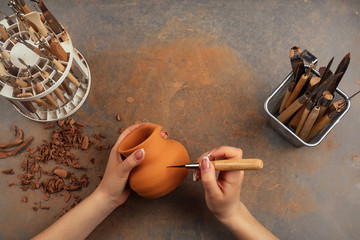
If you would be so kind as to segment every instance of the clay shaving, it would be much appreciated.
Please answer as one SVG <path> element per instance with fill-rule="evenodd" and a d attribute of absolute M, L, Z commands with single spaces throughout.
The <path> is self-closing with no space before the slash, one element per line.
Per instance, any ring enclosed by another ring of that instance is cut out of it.
<path fill-rule="evenodd" d="M 17 138 L 11 142 L 2 144 L 0 144 L 0 158 L 5 158 L 10 157 L 15 155 L 21 150 L 28 144 L 33 140 L 33 137 L 31 136 L 23 142 L 23 132 L 22 130 L 15 127 L 15 136 L 17 136 Z M 17 147 L 14 149 L 10 149 L 14 147 Z"/>

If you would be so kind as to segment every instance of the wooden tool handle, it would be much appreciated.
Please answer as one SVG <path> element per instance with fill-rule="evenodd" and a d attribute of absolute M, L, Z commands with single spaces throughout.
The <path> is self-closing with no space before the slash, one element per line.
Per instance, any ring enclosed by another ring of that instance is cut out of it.
<path fill-rule="evenodd" d="M 304 85 L 309 77 L 308 75 L 304 74 L 303 74 L 297 84 L 296 84 L 295 88 L 291 94 L 285 106 L 285 108 L 289 107 L 298 97 L 298 96 Z"/>
<path fill-rule="evenodd" d="M 69 87 L 68 83 L 64 80 L 61 85 L 64 89 L 66 93 L 70 96 L 72 96 L 73 93 L 71 88 Z"/>
<path fill-rule="evenodd" d="M 299 136 L 302 140 L 306 141 L 310 131 L 314 124 L 318 116 L 320 109 L 318 106 L 315 106 L 310 113 L 304 124 L 304 125 L 299 135 Z"/>
<path fill-rule="evenodd" d="M 69 72 L 67 76 L 67 77 L 75 86 L 79 87 L 80 85 L 80 84 L 76 78 Z M 65 67 L 58 61 L 55 59 L 53 59 L 53 62 L 55 66 L 59 71 L 63 72 L 65 71 Z"/>
<path fill-rule="evenodd" d="M 27 83 L 24 81 L 18 78 L 16 78 L 15 83 L 16 85 L 22 88 L 28 87 L 29 86 L 28 83 Z"/>
<path fill-rule="evenodd" d="M 59 107 L 59 106 L 55 99 L 49 94 L 44 97 L 51 103 L 51 104 L 57 108 Z M 36 92 L 39 93 L 43 92 L 45 91 L 43 85 L 42 87 L 41 83 L 37 82 L 39 83 L 36 83 L 35 88 Z"/>
<path fill-rule="evenodd" d="M 277 118 L 280 121 L 284 124 L 286 123 L 297 110 L 301 108 L 307 99 L 305 96 L 302 96 L 294 102 L 280 114 Z"/>
<path fill-rule="evenodd" d="M 294 88 L 296 83 L 294 82 L 296 81 L 293 81 L 288 88 L 285 94 L 283 99 L 279 110 L 279 114 L 281 114 L 285 109 L 286 104 Z"/>
<path fill-rule="evenodd" d="M 24 101 L 22 102 L 21 102 L 25 108 L 31 112 L 32 113 L 36 113 L 37 110 L 34 106 L 30 101 Z"/>
<path fill-rule="evenodd" d="M 0 45 L 1 53 L 1 54 L 5 60 L 10 60 L 10 53 L 5 49 L 1 46 Z"/>
<path fill-rule="evenodd" d="M 27 14 L 24 17 L 34 25 L 35 25 L 39 32 L 42 36 L 47 37 L 48 35 L 48 30 L 44 24 L 41 20 L 40 14 L 37 12 L 31 12 Z"/>
<path fill-rule="evenodd" d="M 55 95 L 59 98 L 61 102 L 66 103 L 66 101 L 60 89 L 60 86 L 58 89 L 57 87 L 54 91 Z M 47 72 L 43 72 L 45 73 L 42 73 L 42 75 L 44 78 L 45 79 L 46 79 L 51 75 Z"/>
<path fill-rule="evenodd" d="M 307 90 L 308 90 L 314 86 L 315 85 L 319 83 L 321 79 L 320 77 L 313 76 L 310 81 L 306 89 Z"/>
<path fill-rule="evenodd" d="M 50 53 L 51 53 L 55 56 L 62 61 L 66 61 L 67 62 L 69 58 L 69 55 L 63 48 L 57 40 L 58 39 L 53 39 L 50 45 Z"/>
<path fill-rule="evenodd" d="M 299 134 L 301 131 L 308 116 L 311 110 L 312 109 L 308 109 L 307 106 L 304 110 L 299 123 L 296 129 L 295 134 L 298 135 L 299 135 Z"/>
<path fill-rule="evenodd" d="M 232 159 L 228 160 L 219 160 L 211 161 L 211 162 L 214 166 L 216 170 L 225 171 L 247 170 L 258 170 L 263 168 L 263 161 L 259 159 Z"/>
<path fill-rule="evenodd" d="M 9 37 L 9 36 L 7 32 L 5 27 L 1 24 L 0 25 L 0 38 L 4 43 Z"/>
<path fill-rule="evenodd" d="M 47 108 L 48 109 L 53 109 L 53 108 L 50 104 L 45 101 L 41 99 L 34 99 L 33 101 L 40 105 L 41 105 Z"/>
<path fill-rule="evenodd" d="M 328 124 L 331 120 L 328 115 L 325 115 L 317 121 L 316 121 L 314 125 L 310 131 L 307 137 L 307 141 L 311 139 L 324 127 Z"/>

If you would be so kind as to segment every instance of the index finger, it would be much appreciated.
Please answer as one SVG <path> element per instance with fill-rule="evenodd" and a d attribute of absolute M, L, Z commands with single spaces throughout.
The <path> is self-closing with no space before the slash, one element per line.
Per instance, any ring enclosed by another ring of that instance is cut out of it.
<path fill-rule="evenodd" d="M 243 155 L 243 151 L 239 148 L 232 147 L 228 146 L 221 146 L 211 151 L 211 157 L 212 155 L 215 159 L 216 160 L 221 159 L 225 159 L 240 158 L 241 159 Z"/>

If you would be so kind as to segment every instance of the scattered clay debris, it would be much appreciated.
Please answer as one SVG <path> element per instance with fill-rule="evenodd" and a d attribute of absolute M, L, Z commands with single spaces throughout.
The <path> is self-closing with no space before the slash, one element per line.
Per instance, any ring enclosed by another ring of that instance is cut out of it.
<path fill-rule="evenodd" d="M 8 169 L 0 171 L 5 174 L 12 174 L 10 175 L 14 174 L 15 174 L 15 173 L 12 168 L 10 168 Z"/>
<path fill-rule="evenodd" d="M 106 137 L 103 133 L 99 132 L 98 135 L 102 138 L 106 138 Z"/>
<path fill-rule="evenodd" d="M 121 133 L 124 132 L 125 129 L 124 128 L 120 128 L 119 132 Z"/>
<path fill-rule="evenodd" d="M 93 165 L 95 163 L 95 159 L 93 157 L 91 160 L 90 158 L 90 161 Z"/>
<path fill-rule="evenodd" d="M 280 185 L 281 184 L 277 184 L 267 189 L 266 191 L 270 191 L 279 187 Z"/>
<path fill-rule="evenodd" d="M 74 172 L 57 167 L 52 171 L 48 171 L 43 168 L 48 161 L 54 161 L 59 165 L 72 168 L 78 171 L 77 169 L 85 169 L 80 164 L 79 160 L 70 149 L 77 149 L 81 148 L 85 150 L 95 142 L 86 136 L 83 136 L 82 129 L 85 125 L 70 118 L 64 120 L 60 120 L 56 123 L 46 123 L 44 127 L 47 130 L 56 126 L 51 135 L 51 141 L 43 140 L 42 144 L 36 147 L 26 149 L 27 152 L 21 166 L 24 172 L 18 175 L 20 182 L 20 187 L 23 191 L 27 191 L 30 187 L 33 190 L 40 189 L 44 194 L 43 200 L 48 201 L 51 195 L 58 192 L 66 191 L 65 198 L 65 202 L 69 201 L 71 194 L 67 191 L 72 191 L 79 190 L 83 187 L 87 187 L 89 179 L 85 173 L 79 178 L 75 176 Z M 23 132 L 19 129 L 15 127 L 16 140 L 11 143 L 0 145 L 3 147 L 13 146 L 15 143 L 20 145 L 15 149 L 10 152 L 13 156 L 33 139 L 33 136 L 22 142 Z M 14 174 L 13 168 L 1 171 L 6 174 Z M 40 201 L 39 209 L 50 209 L 50 206 L 43 206 Z M 9 154 L 0 148 L 0 157 Z M 80 202 L 82 198 L 74 196 L 76 203 Z M 105 138 L 105 134 L 99 133 L 98 138 Z M 38 212 L 38 207 L 33 206 L 33 210 Z M 8 185 L 10 186 L 17 185 L 15 182 Z M 43 175 L 45 179 L 40 178 Z M 25 201 L 25 196 L 22 200 Z"/>
<path fill-rule="evenodd" d="M 10 187 L 14 185 L 18 185 L 19 184 L 12 182 L 14 183 L 9 183 L 8 186 Z"/>
<path fill-rule="evenodd" d="M 23 203 L 24 201 L 24 203 L 28 202 L 28 199 L 25 195 L 22 200 Z"/>
<path fill-rule="evenodd" d="M 50 208 L 50 206 L 43 206 L 41 203 L 41 201 L 39 205 L 40 209 L 44 209 L 49 210 Z"/>
<path fill-rule="evenodd" d="M 26 146 L 29 142 L 33 140 L 33 136 L 31 136 L 23 142 L 23 132 L 22 130 L 15 127 L 14 130 L 15 131 L 14 135 L 18 137 L 17 138 L 11 142 L 2 144 L 0 144 L 0 158 L 5 158 L 10 157 L 15 155 Z M 9 150 L 5 150 L 13 147 L 17 147 L 16 148 Z"/>
<path fill-rule="evenodd" d="M 68 202 L 71 197 L 71 194 L 67 191 L 65 194 L 65 202 Z"/>
<path fill-rule="evenodd" d="M 120 121 L 121 120 L 121 116 L 119 112 L 116 116 L 117 121 Z"/>
<path fill-rule="evenodd" d="M 60 168 L 58 168 L 54 170 L 54 173 L 58 176 L 62 178 L 66 178 L 68 174 L 69 173 L 65 170 Z"/>
<path fill-rule="evenodd" d="M 128 103 L 131 103 L 135 101 L 136 100 L 132 97 L 128 97 L 127 100 Z"/>
<path fill-rule="evenodd" d="M 86 150 L 88 148 L 89 144 L 89 140 L 87 136 L 85 136 L 82 141 L 81 149 L 82 148 L 84 150 Z"/>
<path fill-rule="evenodd" d="M 351 160 L 353 161 L 359 158 L 359 155 L 355 154 L 351 154 Z"/>

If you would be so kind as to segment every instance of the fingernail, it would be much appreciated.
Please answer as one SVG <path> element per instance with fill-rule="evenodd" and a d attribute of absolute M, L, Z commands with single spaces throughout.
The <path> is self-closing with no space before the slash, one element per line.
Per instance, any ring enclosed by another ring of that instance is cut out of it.
<path fill-rule="evenodd" d="M 143 148 L 141 149 L 136 151 L 134 155 L 136 160 L 139 160 L 143 159 L 144 155 L 145 157 L 145 152 Z"/>
<path fill-rule="evenodd" d="M 206 170 L 210 168 L 209 158 L 208 157 L 204 157 L 202 160 L 201 168 L 202 170 Z"/>

